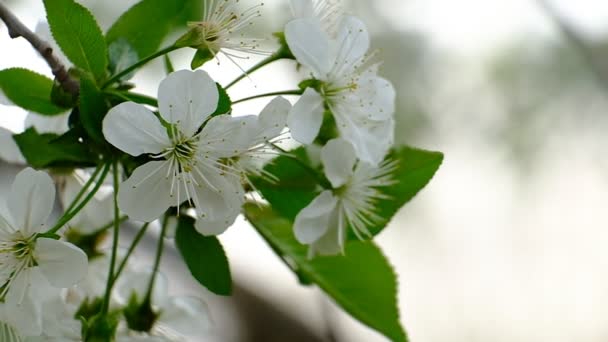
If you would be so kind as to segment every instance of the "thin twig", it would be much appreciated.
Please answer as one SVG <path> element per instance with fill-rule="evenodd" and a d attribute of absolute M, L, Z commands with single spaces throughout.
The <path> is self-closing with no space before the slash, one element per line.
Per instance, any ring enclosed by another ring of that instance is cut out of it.
<path fill-rule="evenodd" d="M 608 71 L 601 62 L 600 58 L 597 57 L 592 48 L 587 41 L 559 12 L 551 2 L 550 0 L 537 0 L 538 5 L 553 22 L 560 32 L 570 45 L 576 49 L 584 60 L 591 72 L 597 80 L 604 88 L 608 89 Z"/>
<path fill-rule="evenodd" d="M 75 96 L 79 94 L 80 85 L 78 81 L 71 77 L 65 67 L 53 53 L 53 50 L 49 43 L 43 40 L 25 26 L 1 1 L 0 3 L 0 18 L 7 25 L 9 36 L 13 39 L 22 37 L 28 41 L 37 52 L 44 58 L 51 69 L 54 76 L 64 90 Z"/>

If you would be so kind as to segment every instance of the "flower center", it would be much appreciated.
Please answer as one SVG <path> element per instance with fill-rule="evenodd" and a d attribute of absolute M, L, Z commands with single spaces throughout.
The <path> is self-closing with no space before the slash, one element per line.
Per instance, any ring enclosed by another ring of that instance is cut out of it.
<path fill-rule="evenodd" d="M 177 161 L 181 172 L 188 172 L 192 171 L 193 162 L 195 158 L 196 150 L 196 141 L 193 139 L 188 139 L 190 140 L 181 141 L 175 144 L 171 149 L 170 157 Z"/>

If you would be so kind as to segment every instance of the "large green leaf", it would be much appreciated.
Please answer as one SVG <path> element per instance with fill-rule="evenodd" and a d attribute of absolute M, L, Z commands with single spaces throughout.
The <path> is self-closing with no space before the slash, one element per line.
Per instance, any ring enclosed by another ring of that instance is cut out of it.
<path fill-rule="evenodd" d="M 54 38 L 64 53 L 74 65 L 90 72 L 99 80 L 104 77 L 108 63 L 108 56 L 105 42 L 103 34 L 94 17 L 86 8 L 72 0 L 44 0 L 48 21 Z"/>
<path fill-rule="evenodd" d="M 150 55 L 158 49 L 164 39 L 171 31 L 175 27 L 179 25 L 185 25 L 188 20 L 198 20 L 202 14 L 201 7 L 202 0 L 175 0 L 171 1 L 163 0 L 142 0 L 127 11 L 111 26 L 106 35 L 108 45 L 121 38 L 126 39 L 138 54 L 140 58 Z"/>
<path fill-rule="evenodd" d="M 368 241 L 351 241 L 345 245 L 345 256 L 319 257 L 310 260 L 307 255 L 307 247 L 298 243 L 293 235 L 291 222 L 275 213 L 268 207 L 262 207 L 252 204 L 246 204 L 245 211 L 247 218 L 259 232 L 281 255 L 296 271 L 315 283 L 320 287 L 351 315 L 372 328 L 380 332 L 395 342 L 402 342 L 407 341 L 406 335 L 399 322 L 399 314 L 397 304 L 397 285 L 396 276 L 391 266 L 377 246 Z"/>
<path fill-rule="evenodd" d="M 53 80 L 27 69 L 19 68 L 11 68 L 9 69 L 0 70 L 0 89 L 8 99 L 16 105 L 28 110 L 45 115 L 55 115 L 63 113 L 67 109 L 55 105 L 51 100 L 51 94 L 53 86 Z"/>
<path fill-rule="evenodd" d="M 322 187 L 328 187 L 329 185 L 322 175 L 322 171 L 312 168 L 303 148 L 290 152 L 291 156 L 280 156 L 264 169 L 279 179 L 275 182 L 259 179 L 254 182 L 256 187 L 273 207 L 273 209 L 286 218 L 291 220 L 318 195 Z M 373 236 L 380 233 L 403 205 L 410 201 L 415 195 L 429 183 L 443 161 L 443 153 L 433 152 L 407 147 L 399 147 L 390 152 L 388 158 L 397 161 L 398 165 L 393 175 L 396 184 L 379 189 L 389 198 L 378 201 L 376 206 L 377 214 L 382 218 L 372 227 L 368 227 Z"/>
<path fill-rule="evenodd" d="M 102 131 L 102 122 L 108 110 L 108 105 L 106 102 L 104 95 L 99 89 L 93 80 L 86 76 L 81 78 L 79 114 L 82 125 L 90 137 L 97 143 L 104 143 L 105 141 Z"/>
<path fill-rule="evenodd" d="M 228 261 L 222 246 L 217 238 L 213 236 L 204 236 L 197 232 L 194 227 L 194 219 L 184 216 L 180 216 L 175 238 L 175 243 L 191 273 L 196 280 L 212 292 L 219 295 L 230 295 L 232 290 L 231 276 Z"/>
<path fill-rule="evenodd" d="M 30 128 L 20 134 L 14 135 L 14 139 L 19 147 L 28 164 L 35 168 L 60 167 L 88 167 L 96 165 L 97 160 L 97 155 L 88 149 L 87 144 L 81 141 L 82 139 L 77 129 L 73 129 L 63 135 L 59 136 L 55 134 L 39 134 L 34 128 Z"/>

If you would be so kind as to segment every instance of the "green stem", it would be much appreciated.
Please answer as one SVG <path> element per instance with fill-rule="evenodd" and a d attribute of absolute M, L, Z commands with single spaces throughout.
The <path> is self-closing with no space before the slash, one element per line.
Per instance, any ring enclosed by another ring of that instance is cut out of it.
<path fill-rule="evenodd" d="M 229 89 L 230 88 L 243 79 L 261 68 L 278 60 L 285 58 L 283 55 L 284 54 L 276 53 L 261 61 L 255 65 L 253 67 L 242 74 L 233 81 L 226 86 L 225 89 Z"/>
<path fill-rule="evenodd" d="M 172 45 L 159 51 L 142 59 L 113 76 L 101 86 L 103 90 L 112 84 L 118 81 L 124 76 L 130 73 L 136 69 L 144 65 L 150 61 L 158 57 L 166 54 L 172 51 L 179 49 L 180 48 L 174 45 Z"/>
<path fill-rule="evenodd" d="M 131 244 L 127 252 L 115 273 L 113 277 L 113 282 L 115 283 L 126 266 L 129 258 L 145 234 L 150 224 L 149 222 L 143 225 L 138 232 Z"/>
<path fill-rule="evenodd" d="M 115 96 L 127 101 L 130 101 L 142 104 L 150 105 L 158 108 L 158 101 L 156 98 L 146 95 L 138 93 L 130 92 L 122 92 L 113 90 L 109 90 L 104 93 Z"/>
<path fill-rule="evenodd" d="M 107 163 L 104 167 L 101 175 L 94 188 L 88 194 L 79 205 L 74 208 L 70 211 L 66 211 L 56 224 L 46 232 L 42 235 L 51 235 L 56 233 L 75 216 L 81 211 L 84 207 L 94 196 L 102 185 L 105 178 L 109 170 L 111 164 Z"/>
<path fill-rule="evenodd" d="M 101 163 L 100 165 L 98 165 L 93 173 L 90 177 L 88 181 L 84 184 L 82 188 L 74 199 L 71 203 L 63 212 L 67 213 L 74 209 L 74 208 L 78 202 L 79 201 L 90 186 L 95 180 L 95 179 L 101 170 L 102 170 L 103 166 Z"/>
<path fill-rule="evenodd" d="M 274 92 L 261 94 L 256 95 L 240 99 L 232 102 L 233 105 L 236 104 L 256 99 L 260 98 L 273 96 L 288 95 L 301 95 L 303 94 L 303 90 L 299 89 L 295 90 L 291 90 Z"/>
<path fill-rule="evenodd" d="M 114 286 L 114 272 L 117 255 L 120 223 L 120 212 L 118 206 L 119 177 L 118 167 L 118 163 L 115 159 L 113 163 L 113 176 L 114 194 L 113 198 L 114 206 L 114 218 L 113 227 L 114 225 L 112 251 L 110 265 L 106 287 L 106 291 L 102 309 L 102 315 L 107 314 L 109 310 L 110 300 L 113 284 Z"/>
<path fill-rule="evenodd" d="M 111 221 L 111 222 L 95 230 L 93 234 L 90 235 L 95 235 L 99 234 L 104 231 L 113 227 L 114 225 L 114 220 Z M 122 216 L 119 220 L 120 223 L 123 223 L 128 220 L 128 217 L 126 216 Z"/>
<path fill-rule="evenodd" d="M 148 303 L 151 299 L 155 281 L 155 277 L 160 267 L 160 263 L 164 247 L 164 239 L 168 225 L 168 221 L 170 217 L 169 215 L 165 214 L 162 223 L 161 232 L 159 237 L 157 251 L 153 271 L 144 301 L 144 302 L 148 301 Z"/>

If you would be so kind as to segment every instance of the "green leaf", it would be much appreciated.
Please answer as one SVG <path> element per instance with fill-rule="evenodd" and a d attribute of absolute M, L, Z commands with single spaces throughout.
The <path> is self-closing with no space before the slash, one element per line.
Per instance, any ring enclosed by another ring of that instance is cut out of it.
<path fill-rule="evenodd" d="M 176 245 L 194 278 L 213 293 L 226 296 L 231 294 L 232 288 L 231 276 L 228 261 L 222 246 L 217 238 L 213 236 L 204 236 L 197 232 L 194 227 L 194 219 L 184 216 L 180 216 L 175 238 Z"/>
<path fill-rule="evenodd" d="M 111 43 L 108 47 L 109 57 L 109 69 L 111 74 L 114 75 L 119 73 L 136 63 L 139 59 L 137 52 L 133 48 L 125 38 L 119 38 Z M 134 74 L 134 71 L 122 77 L 120 81 L 125 81 L 131 78 Z"/>
<path fill-rule="evenodd" d="M 96 165 L 97 160 L 97 155 L 89 150 L 85 142 L 81 142 L 82 138 L 77 129 L 73 129 L 60 136 L 53 134 L 40 134 L 33 128 L 29 128 L 24 132 L 13 136 L 28 164 L 37 169 L 51 167 L 88 167 Z"/>
<path fill-rule="evenodd" d="M 0 70 L 0 89 L 8 99 L 16 105 L 28 110 L 44 115 L 55 115 L 63 113 L 67 110 L 56 105 L 51 100 L 51 94 L 53 86 L 53 80 L 27 69 L 19 68 L 11 68 L 9 69 Z"/>
<path fill-rule="evenodd" d="M 61 48 L 64 53 L 74 65 L 80 68 L 91 72 L 97 80 L 101 80 L 105 75 L 106 70 L 108 63 L 108 55 L 103 34 L 94 17 L 89 10 L 72 0 L 44 0 L 48 20 L 54 39 Z"/>
<path fill-rule="evenodd" d="M 397 304 L 397 285 L 396 276 L 391 266 L 377 246 L 367 241 L 351 241 L 345 245 L 345 256 L 319 257 L 310 260 L 307 256 L 307 247 L 298 243 L 293 236 L 291 221 L 281 217 L 267 207 L 262 207 L 252 204 L 246 204 L 245 209 L 246 217 L 266 240 L 281 252 L 283 258 L 290 260 L 289 265 L 315 283 L 337 302 L 340 306 L 358 320 L 383 334 L 395 342 L 407 342 L 407 337 L 399 322 L 399 314 Z"/>
<path fill-rule="evenodd" d="M 230 113 L 231 109 L 232 103 L 231 99 L 224 88 L 218 83 L 216 83 L 217 89 L 218 87 L 219 98 L 218 105 L 215 112 L 211 115 L 213 116 Z"/>
<path fill-rule="evenodd" d="M 198 0 L 176 0 L 172 1 L 162 0 L 143 0 L 133 6 L 128 10 L 111 26 L 106 35 L 108 45 L 121 38 L 126 39 L 135 50 L 141 58 L 148 56 L 157 51 L 166 36 L 176 27 L 180 25 L 185 25 L 188 20 L 195 20 L 200 19 L 202 12 L 200 8 L 202 1 Z"/>
<path fill-rule="evenodd" d="M 443 154 L 439 152 L 434 152 L 408 147 L 401 147 L 390 151 L 388 158 L 398 162 L 398 167 L 394 174 L 394 179 L 398 182 L 392 186 L 381 188 L 384 194 L 388 195 L 388 199 L 381 200 L 376 204 L 377 214 L 384 219 L 380 221 L 373 227 L 368 227 L 372 234 L 376 235 L 382 231 L 388 224 L 392 217 L 421 190 L 430 182 L 439 168 L 443 161 Z"/>
<path fill-rule="evenodd" d="M 81 86 L 80 93 L 80 121 L 85 130 L 94 141 L 98 143 L 105 143 L 105 139 L 102 132 L 102 122 L 108 110 L 108 106 L 103 93 L 99 89 L 93 80 L 88 77 L 83 77 L 80 82 Z"/>

